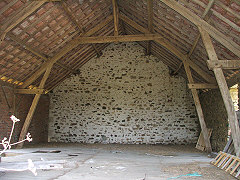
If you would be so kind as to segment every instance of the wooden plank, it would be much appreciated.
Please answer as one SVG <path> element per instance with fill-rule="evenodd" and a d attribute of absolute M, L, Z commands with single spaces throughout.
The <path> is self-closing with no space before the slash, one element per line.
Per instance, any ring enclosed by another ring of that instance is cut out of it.
<path fill-rule="evenodd" d="M 44 89 L 16 89 L 15 88 L 14 93 L 19 94 L 46 94 L 46 90 Z"/>
<path fill-rule="evenodd" d="M 22 86 L 19 87 L 22 88 L 26 88 L 28 86 L 38 78 L 46 69 L 51 63 L 55 63 L 62 57 L 69 52 L 75 48 L 82 43 L 77 42 L 76 41 L 77 40 L 71 40 L 65 47 L 64 49 L 63 49 L 59 52 L 47 62 L 44 63 L 31 77 L 26 80 Z M 113 17 L 114 16 L 108 16 L 103 22 L 99 24 L 98 25 L 87 32 L 82 34 L 82 36 L 90 36 L 96 32 L 101 29 L 111 21 L 112 21 Z M 74 41 L 77 43 L 73 43 Z"/>
<path fill-rule="evenodd" d="M 173 54 L 179 59 L 184 62 L 186 61 L 194 71 L 195 71 L 208 82 L 210 83 L 214 83 L 216 82 L 215 78 L 210 75 L 204 71 L 199 67 L 186 55 L 177 50 L 177 49 L 164 39 L 164 37 L 162 37 L 163 39 L 158 40 L 158 39 L 154 41 L 156 42 L 168 50 Z M 125 22 L 134 28 L 143 33 L 147 34 L 151 33 L 149 30 L 141 26 L 133 21 L 127 17 L 123 15 L 120 14 L 119 17 Z"/>
<path fill-rule="evenodd" d="M 191 89 L 194 101 L 198 116 L 202 132 L 204 140 L 206 146 L 206 150 L 207 152 L 211 152 L 212 150 L 210 140 L 208 134 L 208 130 L 206 126 L 206 124 L 204 118 L 203 112 L 202 110 L 200 101 L 197 90 L 195 89 Z M 186 63 L 188 62 L 184 62 L 184 66 L 187 77 L 190 84 L 193 84 L 194 82 L 190 68 L 189 64 Z"/>
<path fill-rule="evenodd" d="M 113 13 L 114 21 L 114 36 L 118 36 L 119 34 L 119 12 L 117 2 L 116 0 L 112 0 Z"/>
<path fill-rule="evenodd" d="M 76 43 L 76 41 L 81 44 L 96 43 L 104 43 L 121 42 L 127 42 L 138 41 L 142 41 L 153 40 L 160 39 L 163 37 L 156 34 L 144 34 L 140 35 L 128 35 L 110 36 L 106 36 L 88 37 L 84 37 L 78 38 L 71 43 Z"/>
<path fill-rule="evenodd" d="M 234 165 L 237 161 L 237 158 L 234 158 L 234 159 L 225 171 L 228 172 Z"/>
<path fill-rule="evenodd" d="M 231 69 L 240 69 L 240 60 L 209 60 L 208 59 L 207 64 L 209 68 L 210 69 L 212 70 L 214 68 Z"/>
<path fill-rule="evenodd" d="M 238 157 L 240 156 L 239 152 L 240 144 L 240 131 L 236 113 L 234 107 L 230 94 L 223 72 L 221 68 L 214 68 L 213 70 L 223 99 L 227 112 L 231 131 L 234 144 L 234 148 L 236 153 Z M 200 33 L 207 52 L 210 60 L 218 61 L 217 55 L 214 49 L 210 36 L 204 29 L 200 28 L 199 29 Z"/>
<path fill-rule="evenodd" d="M 232 52 L 239 57 L 240 57 L 240 46 L 225 35 L 218 30 L 212 26 L 195 14 L 188 9 L 178 3 L 174 0 L 161 0 L 161 2 L 162 2 L 177 12 L 190 21 L 197 26 L 202 28 L 210 34 L 213 38 L 219 42 L 224 46 L 227 48 Z"/>
<path fill-rule="evenodd" d="M 189 89 L 217 89 L 218 88 L 217 84 L 208 84 L 200 83 L 197 83 L 193 84 L 188 84 Z"/>
<path fill-rule="evenodd" d="M 13 17 L 11 17 L 11 16 L 6 19 L 4 24 L 3 24 L 1 28 L 1 32 L 5 32 L 6 33 L 10 31 L 15 27 L 27 17 L 35 11 L 45 3 L 45 1 L 39 1 L 35 2 L 27 2 L 27 6 L 24 8 Z"/>
<path fill-rule="evenodd" d="M 19 141 L 23 140 L 23 138 L 24 140 L 27 133 L 28 129 L 32 119 L 38 103 L 40 98 L 41 94 L 36 94 L 34 98 L 31 106 L 28 113 L 25 121 L 23 126 L 19 137 Z M 39 87 L 39 89 L 43 89 L 47 79 L 48 79 L 49 76 L 53 65 L 55 63 L 51 63 L 47 68 L 41 81 Z M 24 143 L 21 143 L 17 145 L 17 148 L 22 148 Z"/>
<path fill-rule="evenodd" d="M 234 167 L 230 173 L 231 175 L 236 171 L 240 164 L 240 162 L 238 162 L 235 167 Z"/>

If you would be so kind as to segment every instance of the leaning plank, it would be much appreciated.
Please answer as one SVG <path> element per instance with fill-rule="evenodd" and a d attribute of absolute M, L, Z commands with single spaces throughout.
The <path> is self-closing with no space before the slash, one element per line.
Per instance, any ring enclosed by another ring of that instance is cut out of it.
<path fill-rule="evenodd" d="M 178 3 L 174 0 L 161 0 L 162 2 L 174 10 L 193 23 L 197 26 L 202 28 L 207 32 L 216 40 L 226 47 L 232 52 L 239 57 L 240 57 L 240 46 L 225 35 L 218 30 L 212 26 L 195 14 L 188 9 Z"/>
<path fill-rule="evenodd" d="M 240 69 L 240 60 L 208 60 L 207 62 L 209 69 L 213 70 L 211 69 L 215 68 L 230 69 Z"/>
<path fill-rule="evenodd" d="M 206 126 L 206 124 L 204 118 L 203 112 L 201 106 L 200 101 L 197 90 L 195 89 L 191 89 L 194 101 L 198 116 L 200 124 L 202 131 L 203 137 L 205 144 L 207 153 L 212 151 L 210 140 L 208 134 L 208 130 Z M 194 82 L 191 71 L 189 66 L 190 65 L 185 62 L 184 61 L 184 66 L 185 70 L 189 83 L 194 83 Z"/>

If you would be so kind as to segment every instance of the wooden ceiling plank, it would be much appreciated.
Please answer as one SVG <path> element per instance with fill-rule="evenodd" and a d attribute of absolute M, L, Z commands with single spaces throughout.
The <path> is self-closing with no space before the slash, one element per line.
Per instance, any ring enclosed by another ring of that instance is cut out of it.
<path fill-rule="evenodd" d="M 63 49 L 59 52 L 47 62 L 44 63 L 31 77 L 27 79 L 21 87 L 22 88 L 26 88 L 28 86 L 38 78 L 46 69 L 49 65 L 49 64 L 53 62 L 54 63 L 56 62 L 62 57 L 70 51 L 77 47 L 81 43 L 71 43 L 75 41 L 73 40 L 66 45 L 64 49 Z M 82 34 L 82 36 L 89 36 L 93 34 L 101 29 L 110 22 L 112 21 L 113 17 L 114 16 L 108 16 L 104 21 L 93 28 L 87 32 Z"/>
<path fill-rule="evenodd" d="M 112 0 L 113 13 L 114 21 L 114 35 L 117 36 L 119 35 L 119 11 L 117 3 L 117 0 Z"/>
<path fill-rule="evenodd" d="M 213 83 L 215 83 L 215 78 L 210 75 L 204 71 L 199 67 L 185 55 L 179 51 L 173 46 L 167 42 L 163 39 L 159 39 L 161 40 L 155 40 L 155 42 L 156 42 L 168 50 L 172 53 L 182 61 L 184 62 L 184 61 L 188 62 L 191 67 L 195 71 L 208 82 Z M 147 29 L 141 26 L 133 21 L 127 17 L 123 15 L 120 15 L 120 18 L 127 23 L 139 31 L 146 34 L 150 33 Z"/>
<path fill-rule="evenodd" d="M 204 29 L 206 31 L 217 41 L 227 48 L 232 52 L 239 57 L 240 57 L 240 46 L 228 37 L 212 26 L 195 14 L 186 8 L 175 1 L 173 0 L 161 0 L 162 2 L 180 14 L 198 27 L 200 27 Z"/>
<path fill-rule="evenodd" d="M 21 40 L 16 37 L 12 34 L 9 33 L 8 36 L 9 38 L 20 45 L 24 48 L 32 53 L 38 57 L 45 61 L 47 61 L 50 59 L 47 56 L 33 49 L 29 46 L 22 42 L 21 41 Z M 61 63 L 57 62 L 55 63 L 57 64 L 61 67 L 75 74 L 79 73 L 77 71 L 70 68 Z"/>

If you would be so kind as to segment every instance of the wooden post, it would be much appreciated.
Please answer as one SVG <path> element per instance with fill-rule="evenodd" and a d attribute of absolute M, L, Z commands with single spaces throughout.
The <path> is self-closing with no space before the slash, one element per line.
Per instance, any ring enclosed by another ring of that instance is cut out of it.
<path fill-rule="evenodd" d="M 206 150 L 207 152 L 211 152 L 212 150 L 210 140 L 208 134 L 208 130 L 206 126 L 206 124 L 204 118 L 203 112 L 201 106 L 200 101 L 197 90 L 195 89 L 191 89 L 192 93 L 196 108 L 200 124 L 204 140 L 206 146 Z M 194 83 L 194 82 L 190 68 L 188 63 L 186 61 L 183 63 L 186 72 L 189 83 Z"/>
<path fill-rule="evenodd" d="M 223 100 L 227 111 L 228 117 L 229 122 L 235 150 L 236 154 L 239 158 L 240 155 L 239 153 L 240 145 L 240 131 L 236 113 L 234 107 L 230 94 L 225 77 L 221 68 L 215 67 L 213 69 L 219 88 L 222 95 Z M 218 58 L 213 45 L 212 42 L 210 35 L 203 29 L 200 27 L 199 26 L 199 30 L 201 34 L 204 45 L 208 54 L 210 60 L 218 61 Z"/>
<path fill-rule="evenodd" d="M 147 0 L 147 4 L 148 16 L 148 29 L 152 34 L 153 30 L 153 0 Z M 147 45 L 146 54 L 146 55 L 150 55 L 151 53 L 151 41 L 148 41 Z"/>
<path fill-rule="evenodd" d="M 119 20 L 118 15 L 119 17 L 119 12 L 117 2 L 116 0 L 112 0 L 113 13 L 114 19 L 114 36 L 118 36 L 119 34 L 119 27 L 118 29 L 119 25 Z"/>
<path fill-rule="evenodd" d="M 41 94 L 36 94 L 34 98 L 31 106 L 28 113 L 25 121 L 23 126 L 19 137 L 19 141 L 23 140 L 23 138 L 24 140 L 27 133 L 28 129 L 32 119 L 38 103 L 40 98 Z M 41 89 L 43 88 L 47 79 L 48 78 L 51 71 L 51 69 L 53 65 L 53 63 L 51 63 L 48 68 L 47 68 L 41 81 L 39 87 Z M 18 150 L 19 149 L 22 148 L 24 143 L 21 143 L 17 145 Z"/>

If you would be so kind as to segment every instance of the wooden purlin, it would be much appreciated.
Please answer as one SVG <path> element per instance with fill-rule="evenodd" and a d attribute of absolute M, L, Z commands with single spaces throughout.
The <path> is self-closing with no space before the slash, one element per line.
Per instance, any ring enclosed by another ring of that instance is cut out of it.
<path fill-rule="evenodd" d="M 238 157 L 240 156 L 239 152 L 240 146 L 240 130 L 239 125 L 234 107 L 230 94 L 226 81 L 225 77 L 223 73 L 222 69 L 217 67 L 218 68 L 213 68 L 214 73 L 224 102 L 226 110 L 227 110 L 228 118 L 232 135 L 233 140 L 234 144 L 235 151 Z M 212 42 L 211 38 L 207 31 L 206 31 L 200 27 L 199 26 L 199 30 L 201 34 L 202 39 L 208 55 L 209 59 L 214 61 L 218 61 L 218 58 L 213 45 Z"/>

